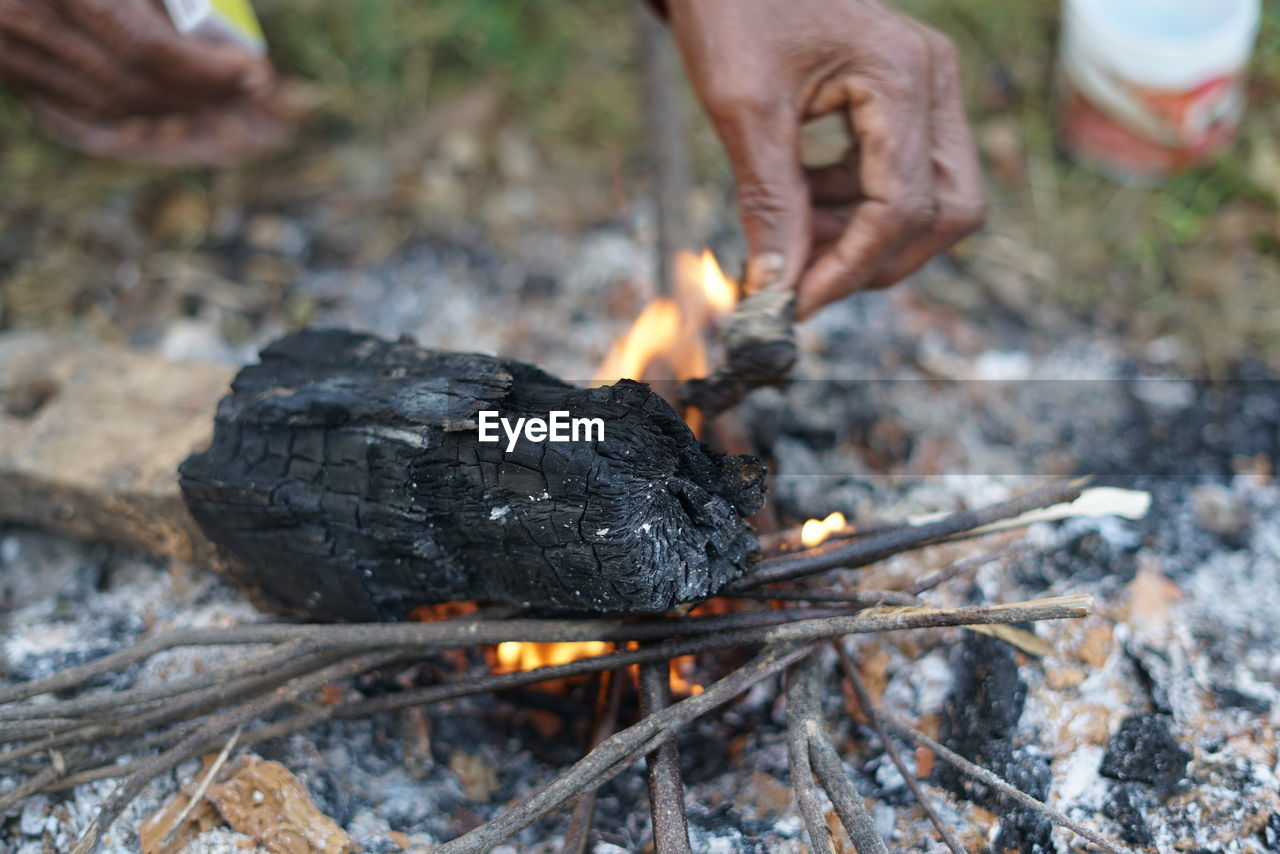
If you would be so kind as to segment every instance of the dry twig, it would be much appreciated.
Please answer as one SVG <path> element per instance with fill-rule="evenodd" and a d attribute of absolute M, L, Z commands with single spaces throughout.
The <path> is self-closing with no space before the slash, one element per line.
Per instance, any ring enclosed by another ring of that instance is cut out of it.
<path fill-rule="evenodd" d="M 184 630 L 148 638 L 132 647 L 51 676 L 0 688 L 0 743 L 13 745 L 0 754 L 0 766 L 30 776 L 0 800 L 0 813 L 34 793 L 109 777 L 123 777 L 75 846 L 74 854 L 87 854 L 134 797 L 152 780 L 189 758 L 218 748 L 233 730 L 242 749 L 333 719 L 361 717 L 556 679 L 641 665 L 641 716 L 638 722 L 610 736 L 624 680 L 616 677 L 594 746 L 581 761 L 505 813 L 437 850 L 444 853 L 487 850 L 576 796 L 579 804 L 565 839 L 567 851 L 586 843 L 595 788 L 647 755 L 656 854 L 688 854 L 689 842 L 674 734 L 686 724 L 787 667 L 790 753 L 800 806 L 817 851 L 831 850 L 814 780 L 832 801 L 860 854 L 884 850 L 823 725 L 819 697 L 821 674 L 816 655 L 800 663 L 816 643 L 856 633 L 1009 623 L 1085 616 L 1091 607 L 1087 596 L 1061 597 L 1005 605 L 935 608 L 921 606 L 916 595 L 1006 551 L 963 561 L 902 591 L 760 590 L 759 585 L 844 566 L 859 566 L 895 553 L 971 533 L 978 527 L 1078 495 L 1078 484 L 1054 486 L 984 510 L 956 514 L 923 526 L 883 526 L 828 546 L 765 560 L 758 572 L 733 586 L 736 598 L 825 602 L 833 606 L 753 610 L 718 616 L 626 619 L 542 619 L 483 614 L 437 623 L 320 625 L 260 624 L 218 629 Z M 472 648 L 507 641 L 636 641 L 640 647 L 516 673 L 492 674 L 375 697 L 319 706 L 308 698 L 321 687 L 435 651 Z M 151 656 L 179 646 L 258 645 L 253 655 L 202 674 L 159 685 L 29 703 L 41 694 L 91 690 L 106 677 L 127 673 Z M 764 651 L 696 696 L 669 704 L 669 661 L 681 656 L 747 647 Z M 958 842 L 940 823 L 883 733 L 880 740 L 954 853 Z M 1054 818 L 1094 842 L 1102 839 L 1055 813 Z M 879 733 L 884 731 L 866 699 L 860 698 Z M 982 782 L 1007 793 L 1009 784 L 984 778 Z M 284 709 L 292 710 L 268 722 L 259 721 Z M 50 757 L 47 766 L 35 762 L 41 753 Z"/>
<path fill-rule="evenodd" d="M 828 829 L 819 807 L 809 774 L 816 778 L 837 812 L 854 848 L 855 854 L 889 854 L 862 800 L 848 776 L 827 732 L 821 707 L 821 656 L 815 652 L 788 669 L 786 686 L 788 742 L 793 781 L 798 793 L 802 792 L 801 809 L 815 850 L 829 849 Z"/>
<path fill-rule="evenodd" d="M 667 740 L 646 757 L 648 789 L 654 838 L 654 854 L 691 854 L 678 749 L 674 740 Z M 639 666 L 640 710 L 642 716 L 649 717 L 670 705 L 670 663 L 667 659 L 643 663 Z"/>

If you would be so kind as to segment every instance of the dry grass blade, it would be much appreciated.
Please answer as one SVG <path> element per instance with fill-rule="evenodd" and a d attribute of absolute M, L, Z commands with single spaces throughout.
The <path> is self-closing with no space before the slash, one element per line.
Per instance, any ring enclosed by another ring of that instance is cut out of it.
<path fill-rule="evenodd" d="M 227 761 L 235 747 L 243 729 L 243 725 L 236 727 L 232 734 L 191 795 L 187 803 L 162 838 L 160 845 L 164 846 L 184 824 L 201 801 Z"/>

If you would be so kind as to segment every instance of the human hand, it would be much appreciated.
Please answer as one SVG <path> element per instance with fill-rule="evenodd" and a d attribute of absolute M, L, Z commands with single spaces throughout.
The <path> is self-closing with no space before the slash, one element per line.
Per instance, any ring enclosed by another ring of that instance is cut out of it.
<path fill-rule="evenodd" d="M 221 164 L 244 158 L 283 140 L 292 129 L 297 114 L 284 100 L 274 72 L 266 60 L 234 46 L 216 44 L 178 34 L 161 8 L 149 0 L 0 0 L 0 83 L 11 88 L 31 109 L 39 124 L 66 144 L 104 156 L 171 163 Z"/>
<path fill-rule="evenodd" d="M 965 116 L 959 88 L 959 69 L 954 48 L 943 35 L 873 0 L 667 0 L 668 21 L 694 87 L 727 150 L 737 183 L 738 203 L 749 247 L 745 289 L 750 293 L 764 288 L 789 287 L 796 289 L 796 316 L 803 319 L 827 304 L 864 288 L 888 287 L 980 225 L 986 210 L 976 147 Z M 801 126 L 807 121 L 836 111 L 846 115 L 853 144 L 839 164 L 807 170 L 800 161 Z"/>

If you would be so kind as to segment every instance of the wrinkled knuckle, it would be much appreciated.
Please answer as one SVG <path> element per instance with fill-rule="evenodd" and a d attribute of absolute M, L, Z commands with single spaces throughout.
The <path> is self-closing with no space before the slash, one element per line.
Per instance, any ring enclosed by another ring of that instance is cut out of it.
<path fill-rule="evenodd" d="M 738 203 L 743 215 L 759 225 L 771 225 L 782 221 L 788 213 L 788 207 L 781 192 L 767 182 L 754 181 L 740 185 L 737 191 Z"/>
<path fill-rule="evenodd" d="M 930 199 L 911 197 L 887 206 L 883 214 L 882 223 L 889 233 L 900 238 L 909 239 L 928 231 L 934 224 L 937 212 L 935 204 Z"/>
<path fill-rule="evenodd" d="M 904 34 L 900 50 L 895 55 L 895 65 L 902 68 L 913 79 L 927 71 L 930 65 L 932 52 L 929 37 L 925 34 L 914 29 Z"/>
<path fill-rule="evenodd" d="M 780 102 L 769 86 L 754 84 L 750 81 L 722 76 L 710 82 L 705 88 L 705 97 L 709 111 L 714 119 L 736 119 L 746 116 L 757 118 L 765 117 L 776 114 L 780 106 Z"/>

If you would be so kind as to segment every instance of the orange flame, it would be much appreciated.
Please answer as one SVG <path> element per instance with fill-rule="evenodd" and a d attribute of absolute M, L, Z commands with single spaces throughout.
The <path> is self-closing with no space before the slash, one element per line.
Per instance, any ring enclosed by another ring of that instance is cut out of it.
<path fill-rule="evenodd" d="M 723 273 L 714 256 L 708 249 L 700 253 L 680 252 L 675 259 L 676 294 L 674 298 L 657 297 L 646 306 L 627 333 L 615 343 L 597 371 L 594 380 L 596 384 L 611 383 L 623 378 L 642 379 L 656 360 L 663 358 L 676 381 L 703 376 L 708 372 L 708 361 L 704 335 L 712 322 L 728 313 L 736 302 L 738 285 Z"/>
<path fill-rule="evenodd" d="M 690 678 L 696 662 L 696 656 L 689 655 L 675 658 L 670 661 L 670 683 L 672 694 L 677 697 L 697 696 L 703 692 L 704 686 Z"/>
<path fill-rule="evenodd" d="M 605 654 L 610 651 L 610 645 L 602 641 L 586 641 L 580 642 L 538 643 L 528 642 L 505 642 L 498 644 L 495 653 L 496 663 L 492 670 L 497 673 L 507 673 L 527 670 L 542 666 L 548 666 L 566 664 L 587 657 Z"/>
<path fill-rule="evenodd" d="M 626 334 L 616 342 L 594 375 L 594 384 L 612 383 L 620 379 L 643 379 L 658 361 L 662 363 L 662 379 L 683 380 L 707 375 L 709 369 L 705 335 L 711 325 L 731 311 L 737 300 L 738 285 L 725 275 L 711 252 L 705 249 L 702 253 L 680 252 L 675 259 L 675 296 L 654 298 L 642 311 Z M 516 672 L 541 666 L 563 664 L 610 651 L 604 642 L 529 643 L 508 642 L 497 645 L 492 658 L 494 673 Z M 685 678 L 693 665 L 692 657 L 672 663 L 672 689 L 679 695 L 699 694 L 703 687 Z M 698 434 L 702 416 L 694 409 L 683 413 L 693 431 Z"/>

